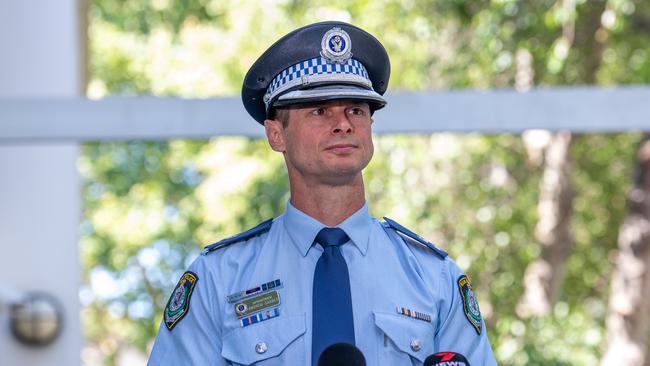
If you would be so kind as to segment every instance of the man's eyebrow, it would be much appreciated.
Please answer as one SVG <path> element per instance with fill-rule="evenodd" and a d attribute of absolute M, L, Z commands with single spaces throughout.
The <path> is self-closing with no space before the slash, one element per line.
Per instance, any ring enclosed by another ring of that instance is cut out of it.
<path fill-rule="evenodd" d="M 353 105 L 357 107 L 370 107 L 368 103 L 359 101 L 360 102 L 354 102 Z"/>

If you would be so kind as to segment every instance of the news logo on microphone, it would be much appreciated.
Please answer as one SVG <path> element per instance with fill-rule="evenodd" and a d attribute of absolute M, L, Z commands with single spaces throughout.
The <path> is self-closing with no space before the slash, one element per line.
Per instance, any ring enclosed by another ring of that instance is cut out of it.
<path fill-rule="evenodd" d="M 461 354 L 453 352 L 439 352 L 426 358 L 423 366 L 470 366 L 468 360 Z"/>

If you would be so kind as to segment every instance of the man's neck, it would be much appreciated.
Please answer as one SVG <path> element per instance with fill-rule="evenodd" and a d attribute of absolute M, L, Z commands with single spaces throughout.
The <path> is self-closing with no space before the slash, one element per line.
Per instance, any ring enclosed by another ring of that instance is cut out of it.
<path fill-rule="evenodd" d="M 296 208 L 304 213 L 328 226 L 333 227 L 339 224 L 356 212 L 365 204 L 364 186 L 362 178 L 360 174 L 351 184 L 333 186 L 322 184 L 301 184 L 297 182 L 291 182 L 291 204 Z"/>

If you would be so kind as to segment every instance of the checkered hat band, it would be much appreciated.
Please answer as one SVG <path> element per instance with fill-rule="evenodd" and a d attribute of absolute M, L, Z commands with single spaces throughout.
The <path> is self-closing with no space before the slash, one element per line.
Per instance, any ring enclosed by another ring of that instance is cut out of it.
<path fill-rule="evenodd" d="M 294 65 L 284 70 L 273 79 L 268 88 L 265 97 L 265 103 L 267 103 L 283 91 L 301 85 L 305 85 L 317 81 L 326 81 L 330 78 L 334 81 L 346 81 L 367 86 L 369 88 L 373 87 L 365 68 L 362 63 L 352 58 L 343 64 L 334 63 L 330 63 L 325 59 L 321 57 L 317 57 Z"/>

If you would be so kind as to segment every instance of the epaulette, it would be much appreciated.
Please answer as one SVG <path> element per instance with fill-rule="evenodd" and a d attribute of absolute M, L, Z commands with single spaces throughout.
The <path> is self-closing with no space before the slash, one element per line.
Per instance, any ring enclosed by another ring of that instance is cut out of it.
<path fill-rule="evenodd" d="M 238 242 L 241 242 L 262 234 L 270 230 L 274 219 L 270 219 L 261 223 L 256 226 L 234 236 L 224 239 L 212 244 L 206 246 L 202 252 L 202 255 L 205 255 L 213 251 L 229 246 Z"/>
<path fill-rule="evenodd" d="M 391 219 L 384 217 L 384 222 L 381 223 L 384 227 L 392 229 L 401 237 L 408 243 L 423 246 L 431 250 L 438 255 L 441 259 L 445 259 L 448 255 L 446 252 L 438 248 L 434 245 L 425 239 Z"/>

